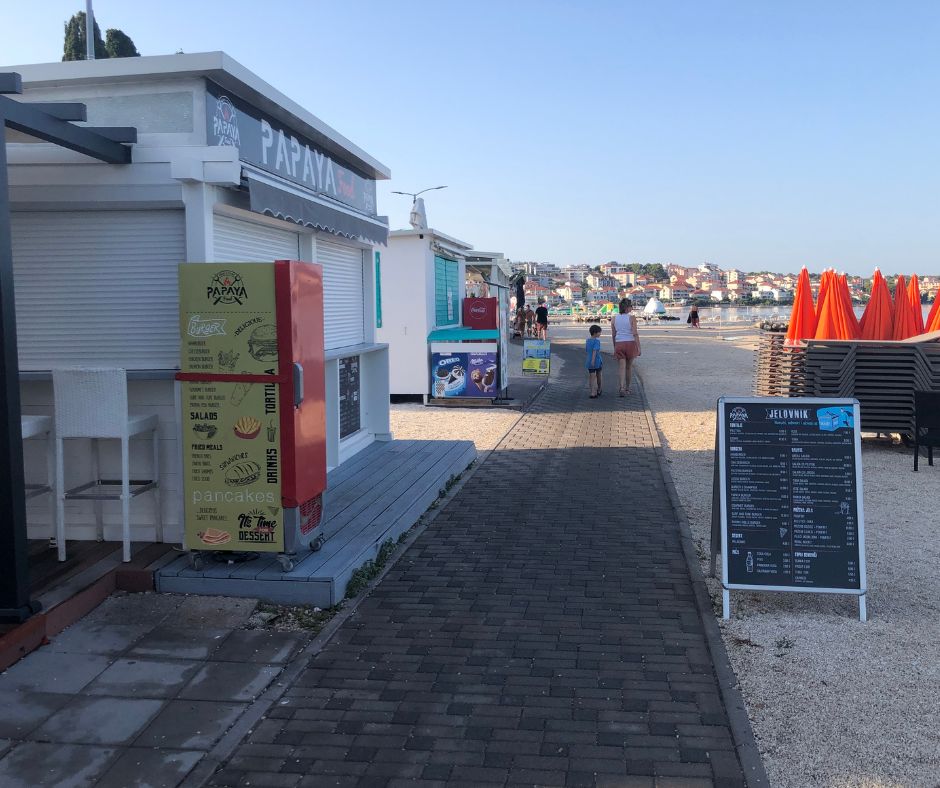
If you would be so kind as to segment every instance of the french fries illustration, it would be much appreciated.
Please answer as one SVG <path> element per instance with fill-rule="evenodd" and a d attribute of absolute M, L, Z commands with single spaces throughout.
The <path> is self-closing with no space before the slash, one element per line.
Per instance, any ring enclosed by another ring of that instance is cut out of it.
<path fill-rule="evenodd" d="M 234 434 L 238 437 L 244 439 L 254 439 L 259 434 L 261 427 L 261 421 L 251 416 L 241 416 L 235 423 L 233 427 Z"/>

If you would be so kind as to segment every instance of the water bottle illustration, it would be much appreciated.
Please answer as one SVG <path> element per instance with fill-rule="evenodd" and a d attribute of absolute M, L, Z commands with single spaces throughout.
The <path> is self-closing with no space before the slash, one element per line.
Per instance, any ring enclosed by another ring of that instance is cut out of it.
<path fill-rule="evenodd" d="M 754 560 L 752 552 L 748 552 L 746 558 L 746 571 L 751 574 L 754 570 Z"/>

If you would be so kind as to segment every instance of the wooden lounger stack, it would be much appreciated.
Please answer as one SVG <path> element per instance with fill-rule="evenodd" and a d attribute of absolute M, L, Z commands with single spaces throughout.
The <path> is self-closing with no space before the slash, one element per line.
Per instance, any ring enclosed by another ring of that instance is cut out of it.
<path fill-rule="evenodd" d="M 785 348 L 781 334 L 765 334 L 761 339 L 756 360 L 754 392 L 760 396 L 786 396 L 843 397 L 859 399 L 864 432 L 911 434 L 913 430 L 914 390 L 940 391 L 940 346 L 934 337 L 926 335 L 923 341 L 887 342 L 810 340 L 804 350 Z"/>

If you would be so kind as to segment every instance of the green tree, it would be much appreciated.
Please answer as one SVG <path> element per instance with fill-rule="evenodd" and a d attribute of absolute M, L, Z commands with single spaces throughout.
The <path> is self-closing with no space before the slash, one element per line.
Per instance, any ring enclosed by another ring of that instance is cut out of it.
<path fill-rule="evenodd" d="M 64 44 L 62 61 L 86 60 L 86 16 L 84 11 L 78 11 L 65 25 Z M 96 21 L 93 29 L 94 39 L 95 58 L 105 58 L 109 56 Z"/>
<path fill-rule="evenodd" d="M 109 58 L 139 57 L 140 54 L 131 38 L 124 33 L 119 29 L 111 29 L 106 30 L 105 45 Z"/>

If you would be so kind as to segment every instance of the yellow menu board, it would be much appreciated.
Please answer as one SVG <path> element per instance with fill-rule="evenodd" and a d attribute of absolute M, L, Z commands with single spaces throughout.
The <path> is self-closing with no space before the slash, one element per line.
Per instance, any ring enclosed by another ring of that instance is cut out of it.
<path fill-rule="evenodd" d="M 281 507 L 281 484 L 278 383 L 188 382 L 182 385 L 184 494 L 185 498 L 185 544 L 188 549 L 209 550 L 283 551 L 284 547 L 283 511 Z"/>
<path fill-rule="evenodd" d="M 274 266 L 270 263 L 185 263 L 180 265 L 179 276 L 181 339 L 181 372 L 193 373 L 234 374 L 277 374 L 278 360 L 274 275 Z"/>

